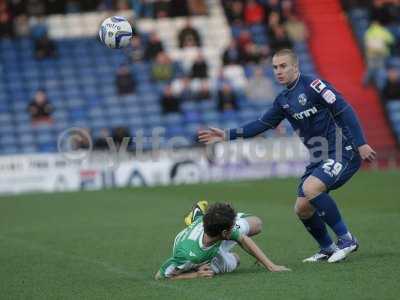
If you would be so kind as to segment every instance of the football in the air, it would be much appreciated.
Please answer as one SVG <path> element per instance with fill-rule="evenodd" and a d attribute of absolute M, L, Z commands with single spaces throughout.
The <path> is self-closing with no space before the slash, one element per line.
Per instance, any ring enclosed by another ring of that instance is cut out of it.
<path fill-rule="evenodd" d="M 126 18 L 121 16 L 115 16 L 107 18 L 103 21 L 100 27 L 99 32 L 99 37 L 101 42 L 105 45 L 110 48 L 115 49 L 123 48 L 129 45 L 132 38 L 133 32 L 132 27 Z"/>

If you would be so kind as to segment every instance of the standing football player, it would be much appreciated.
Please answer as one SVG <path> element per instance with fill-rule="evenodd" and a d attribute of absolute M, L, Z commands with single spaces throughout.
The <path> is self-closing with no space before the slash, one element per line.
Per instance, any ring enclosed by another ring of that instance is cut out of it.
<path fill-rule="evenodd" d="M 269 129 L 277 127 L 282 120 L 286 118 L 294 129 L 298 132 L 304 144 L 309 150 L 311 163 L 307 166 L 298 188 L 295 206 L 295 212 L 305 227 L 320 246 L 320 251 L 310 257 L 303 260 L 303 262 L 316 262 L 320 261 L 337 262 L 345 259 L 348 254 L 357 250 L 359 246 L 357 239 L 352 235 L 343 219 L 335 202 L 328 192 L 342 186 L 359 170 L 362 160 L 371 161 L 375 159 L 376 153 L 367 143 L 354 110 L 345 100 L 341 94 L 332 87 L 329 83 L 317 78 L 300 74 L 298 56 L 291 49 L 284 49 L 279 51 L 273 56 L 272 63 L 276 80 L 286 87 L 276 98 L 271 109 L 260 118 L 239 128 L 224 131 L 217 128 L 199 131 L 199 140 L 205 143 L 253 137 Z M 329 226 L 336 235 L 338 239 L 336 244 L 332 241 L 325 224 Z"/>

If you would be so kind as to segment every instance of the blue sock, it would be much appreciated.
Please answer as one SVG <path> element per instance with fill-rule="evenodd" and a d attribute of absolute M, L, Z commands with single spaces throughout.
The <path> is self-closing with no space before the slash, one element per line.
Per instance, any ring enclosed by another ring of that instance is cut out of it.
<path fill-rule="evenodd" d="M 333 243 L 327 231 L 325 224 L 319 215 L 318 215 L 316 211 L 309 219 L 300 219 L 306 228 L 313 237 L 318 243 L 319 244 L 321 249 L 330 249 Z"/>
<path fill-rule="evenodd" d="M 321 193 L 321 194 L 309 201 L 316 209 L 318 213 L 324 221 L 328 224 L 338 237 L 344 238 L 349 237 L 351 238 L 346 225 L 342 219 L 341 215 L 334 200 L 326 193 Z"/>

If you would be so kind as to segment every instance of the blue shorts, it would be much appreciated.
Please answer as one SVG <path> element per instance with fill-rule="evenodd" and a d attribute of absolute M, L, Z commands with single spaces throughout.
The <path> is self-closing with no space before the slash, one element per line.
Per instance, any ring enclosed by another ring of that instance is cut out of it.
<path fill-rule="evenodd" d="M 302 186 L 305 180 L 311 175 L 316 177 L 320 179 L 325 184 L 327 188 L 327 192 L 334 190 L 340 187 L 346 183 L 359 169 L 361 165 L 361 158 L 357 152 L 351 151 L 351 153 L 348 153 L 340 162 L 330 158 L 315 164 L 312 164 L 307 167 L 305 172 L 301 178 L 301 181 L 298 187 L 298 191 L 297 193 L 298 197 L 305 197 Z M 335 157 L 333 154 L 331 157 Z"/>

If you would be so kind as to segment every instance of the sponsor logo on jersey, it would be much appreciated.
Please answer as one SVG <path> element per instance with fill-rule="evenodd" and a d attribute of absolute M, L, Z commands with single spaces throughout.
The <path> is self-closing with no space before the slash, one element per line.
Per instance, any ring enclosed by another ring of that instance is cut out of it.
<path fill-rule="evenodd" d="M 282 106 L 283 109 L 288 109 L 290 107 L 289 104 L 285 104 L 283 105 Z"/>
<path fill-rule="evenodd" d="M 324 91 L 322 95 L 323 99 L 329 104 L 331 104 L 335 102 L 336 100 L 336 95 L 332 91 L 328 89 L 329 90 Z"/>
<path fill-rule="evenodd" d="M 189 252 L 189 256 L 194 257 L 197 255 L 191 251 Z"/>
<path fill-rule="evenodd" d="M 305 94 L 303 93 L 301 93 L 298 97 L 299 104 L 300 103 L 303 107 L 307 102 L 307 98 Z"/>
<path fill-rule="evenodd" d="M 319 79 L 314 80 L 310 85 L 312 89 L 313 88 L 317 93 L 321 93 L 324 89 L 325 87 L 326 89 L 326 85 Z"/>
<path fill-rule="evenodd" d="M 293 118 L 297 120 L 301 120 L 305 118 L 307 118 L 317 113 L 318 111 L 318 109 L 314 106 L 311 108 L 298 113 L 293 114 Z"/>

